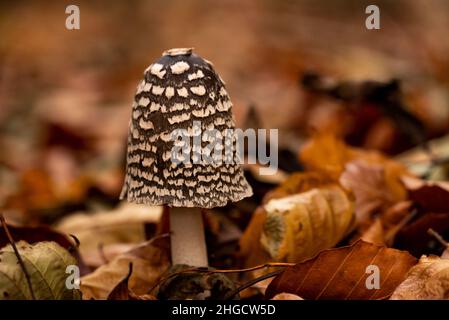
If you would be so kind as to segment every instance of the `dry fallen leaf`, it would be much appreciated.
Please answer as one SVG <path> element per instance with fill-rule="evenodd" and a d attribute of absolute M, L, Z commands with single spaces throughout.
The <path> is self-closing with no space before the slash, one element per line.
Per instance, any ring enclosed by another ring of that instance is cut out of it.
<path fill-rule="evenodd" d="M 316 132 L 308 142 L 303 147 L 300 152 L 300 160 L 307 170 L 312 170 L 320 172 L 325 172 L 331 177 L 338 179 L 345 169 L 346 164 L 355 160 L 362 160 L 368 164 L 381 165 L 384 170 L 385 183 L 387 184 L 394 199 L 398 198 L 403 199 L 406 195 L 403 185 L 399 180 L 400 176 L 411 174 L 407 170 L 405 166 L 398 162 L 388 158 L 376 151 L 360 149 L 348 146 L 340 139 L 330 132 L 322 132 Z"/>
<path fill-rule="evenodd" d="M 433 248 L 434 239 L 426 232 L 431 228 L 437 232 L 442 234 L 449 230 L 449 213 L 426 213 L 400 230 L 397 235 L 395 242 L 396 246 L 409 251 L 413 255 L 418 257 L 429 252 L 429 248 Z"/>
<path fill-rule="evenodd" d="M 55 242 L 45 241 L 31 245 L 23 241 L 18 241 L 16 245 L 30 278 L 34 294 L 37 300 L 76 300 L 81 299 L 80 291 L 76 289 L 70 289 L 66 287 L 66 281 L 69 275 L 66 271 L 66 268 L 71 265 L 76 265 L 76 259 L 65 249 Z M 25 276 L 11 245 L 8 245 L 0 250 L 0 299 L 23 300 L 21 299 L 31 300 L 32 298 Z"/>
<path fill-rule="evenodd" d="M 408 176 L 404 176 L 401 180 L 409 192 L 410 199 L 419 205 L 423 211 L 438 213 L 440 212 L 445 213 L 449 213 L 449 182 L 445 181 L 428 181 Z"/>
<path fill-rule="evenodd" d="M 340 177 L 340 183 L 346 188 L 352 191 L 355 195 L 356 209 L 356 215 L 359 223 L 364 223 L 371 220 L 372 215 L 384 212 L 395 203 L 401 201 L 405 200 L 405 189 L 400 192 L 395 192 L 394 187 L 388 184 L 384 166 L 380 164 L 371 164 L 361 160 L 356 160 L 345 164 L 345 170 Z"/>
<path fill-rule="evenodd" d="M 263 206 L 259 206 L 255 211 L 239 243 L 240 245 L 240 251 L 239 253 L 243 261 L 243 265 L 249 267 L 272 260 L 266 250 L 263 249 L 260 241 L 265 223 L 267 213 Z M 305 172 L 291 174 L 280 186 L 279 186 L 267 194 L 263 200 L 264 205 L 271 200 L 280 198 L 308 191 L 314 188 L 330 186 L 335 185 L 335 180 L 331 178 L 325 173 Z"/>
<path fill-rule="evenodd" d="M 352 245 L 335 249 L 324 250 L 314 258 L 288 268 L 271 282 L 266 291 L 266 297 L 270 298 L 279 293 L 290 293 L 295 294 L 307 300 L 330 299 L 384 299 L 390 296 L 398 284 L 402 282 L 410 268 L 416 264 L 416 259 L 407 252 L 372 244 L 363 241 L 359 241 Z M 371 265 L 377 266 L 380 273 L 380 289 L 367 289 L 366 282 L 371 273 L 367 272 L 367 268 Z"/>
<path fill-rule="evenodd" d="M 437 232 L 443 234 L 449 231 L 449 183 L 440 181 L 428 181 L 411 177 L 402 177 L 402 180 L 408 191 L 410 199 L 418 209 L 419 213 L 418 218 L 402 228 L 397 235 L 395 245 L 401 248 L 408 250 L 414 255 L 418 257 L 424 254 L 435 253 L 432 249 L 434 247 L 434 240 L 427 232 L 430 227 Z"/>
<path fill-rule="evenodd" d="M 357 238 L 370 243 L 377 245 L 385 245 L 385 238 L 383 226 L 381 221 L 382 220 L 378 218 L 361 234 L 359 238 L 358 236 Z"/>
<path fill-rule="evenodd" d="M 417 265 L 410 269 L 406 279 L 397 287 L 391 297 L 392 300 L 426 300 L 430 299 L 434 300 L 439 299 L 449 299 L 449 259 L 445 259 L 435 256 L 422 256 Z"/>
<path fill-rule="evenodd" d="M 264 206 L 267 214 L 260 240 L 264 249 L 268 252 L 273 260 L 278 261 L 298 262 L 313 256 L 322 250 L 335 246 L 352 228 L 354 221 L 353 203 L 343 189 L 336 185 L 327 187 L 313 189 L 303 193 L 279 199 L 273 199 Z"/>
<path fill-rule="evenodd" d="M 375 217 L 373 222 L 364 224 L 359 226 L 356 234 L 352 238 L 350 242 L 354 242 L 359 239 L 379 245 L 392 246 L 396 238 L 397 233 L 401 231 L 407 223 L 409 223 L 413 218 L 415 214 L 412 210 L 412 203 L 409 201 L 403 201 L 397 203 L 386 210 L 386 211 Z"/>
<path fill-rule="evenodd" d="M 162 207 L 150 207 L 128 203 L 124 203 L 116 209 L 108 211 L 100 211 L 92 214 L 82 213 L 73 214 L 62 220 L 57 224 L 56 228 L 61 231 L 67 234 L 73 234 L 79 239 L 80 243 L 79 250 L 85 262 L 90 266 L 98 266 L 105 262 L 99 249 L 102 246 L 105 252 L 108 250 L 106 246 L 111 245 L 136 244 L 145 241 L 145 223 L 157 223 L 162 213 Z"/>
<path fill-rule="evenodd" d="M 264 250 L 260 241 L 264 224 L 266 219 L 266 212 L 263 207 L 258 207 L 253 214 L 251 219 L 239 242 L 240 251 L 239 249 L 239 255 L 242 260 L 243 267 L 250 267 L 270 261 L 270 257 L 268 253 Z"/>
<path fill-rule="evenodd" d="M 302 148 L 300 152 L 300 159 L 302 164 L 309 170 L 323 171 L 328 173 L 336 179 L 344 169 L 344 165 L 349 161 L 355 158 L 356 154 L 355 150 L 349 147 L 341 140 L 331 133 L 322 131 L 320 132 L 316 132 L 312 137 Z"/>
<path fill-rule="evenodd" d="M 328 185 L 335 184 L 336 180 L 331 178 L 327 173 L 317 172 L 297 172 L 292 174 L 279 185 L 278 187 L 267 193 L 263 200 L 263 203 L 267 203 L 269 200 L 279 198 L 285 197 L 291 195 L 296 194 L 307 191 L 314 188 L 321 187 Z"/>
<path fill-rule="evenodd" d="M 83 299 L 106 299 L 111 291 L 126 277 L 129 272 L 129 264 L 133 263 L 133 272 L 129 279 L 129 288 L 137 295 L 145 295 L 159 277 L 169 266 L 168 242 L 166 238 L 149 241 L 144 243 L 127 252 L 116 257 L 108 263 L 100 267 L 90 274 L 81 278 L 81 290 L 83 293 Z"/>
<path fill-rule="evenodd" d="M 69 237 L 46 226 L 19 226 L 13 225 L 8 223 L 8 228 L 14 240 L 18 241 L 22 240 L 30 244 L 45 241 L 53 241 L 57 243 L 64 248 L 69 250 L 75 247 L 75 243 Z M 0 227 L 0 248 L 6 246 L 9 242 L 9 241 L 4 229 Z"/>
<path fill-rule="evenodd" d="M 125 278 L 118 283 L 108 295 L 107 300 L 157 300 L 154 296 L 147 294 L 139 296 L 134 293 L 129 287 L 128 283 L 133 271 L 133 266 L 131 262 L 129 266 L 129 271 Z"/>

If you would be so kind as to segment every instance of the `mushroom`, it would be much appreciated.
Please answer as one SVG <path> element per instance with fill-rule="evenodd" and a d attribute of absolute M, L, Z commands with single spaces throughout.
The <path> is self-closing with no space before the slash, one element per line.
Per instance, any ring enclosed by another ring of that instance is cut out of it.
<path fill-rule="evenodd" d="M 236 133 L 231 135 L 232 158 L 219 148 L 213 150 L 221 150 L 221 161 L 198 161 L 210 159 L 211 149 L 206 146 L 218 137 L 229 137 L 229 129 L 234 129 L 235 121 L 232 112 L 232 104 L 222 80 L 216 72 L 210 62 L 193 53 L 191 48 L 178 48 L 165 51 L 160 59 L 148 67 L 144 73 L 144 78 L 138 86 L 134 101 L 128 139 L 126 175 L 120 198 L 131 202 L 149 205 L 163 205 L 169 211 L 172 263 L 200 267 L 208 265 L 202 214 L 202 210 L 223 206 L 230 202 L 235 202 L 252 195 L 252 190 L 245 178 L 239 162 L 236 157 Z M 172 138 L 173 133 L 181 130 L 193 145 Z M 219 133 L 216 138 L 202 134 L 213 128 Z M 182 145 L 184 153 L 179 155 L 174 151 L 178 145 Z"/>

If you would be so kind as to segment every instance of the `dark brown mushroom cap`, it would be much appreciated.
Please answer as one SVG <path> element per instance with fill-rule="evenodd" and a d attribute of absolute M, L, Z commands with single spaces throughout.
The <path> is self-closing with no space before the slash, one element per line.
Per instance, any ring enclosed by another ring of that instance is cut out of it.
<path fill-rule="evenodd" d="M 126 177 L 120 198 L 132 202 L 153 205 L 167 205 L 177 207 L 192 207 L 211 208 L 226 205 L 229 201 L 235 202 L 252 195 L 252 190 L 245 178 L 241 166 L 237 161 L 220 161 L 209 163 L 200 162 L 176 163 L 172 161 L 174 142 L 171 133 L 176 129 L 184 129 L 192 139 L 199 134 L 199 128 L 193 125 L 199 123 L 203 134 L 200 149 L 193 147 L 189 149 L 190 160 L 201 159 L 203 148 L 210 144 L 210 137 L 203 138 L 208 129 L 216 129 L 221 133 L 221 137 L 229 136 L 227 129 L 234 129 L 235 123 L 232 111 L 232 105 L 223 82 L 213 68 L 212 64 L 193 53 L 191 49 L 172 49 L 165 52 L 160 59 L 148 67 L 144 74 L 144 79 L 138 86 L 133 107 L 128 139 Z M 236 137 L 232 135 L 232 156 L 235 160 L 235 149 Z"/>

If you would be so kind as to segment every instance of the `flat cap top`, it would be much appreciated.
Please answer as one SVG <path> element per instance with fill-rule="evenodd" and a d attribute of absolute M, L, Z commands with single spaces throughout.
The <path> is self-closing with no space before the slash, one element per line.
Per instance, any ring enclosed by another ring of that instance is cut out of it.
<path fill-rule="evenodd" d="M 192 54 L 193 50 L 193 48 L 173 48 L 171 49 L 167 49 L 169 50 L 164 51 L 162 55 L 164 56 L 165 55 L 173 56 L 182 55 L 188 55 Z"/>

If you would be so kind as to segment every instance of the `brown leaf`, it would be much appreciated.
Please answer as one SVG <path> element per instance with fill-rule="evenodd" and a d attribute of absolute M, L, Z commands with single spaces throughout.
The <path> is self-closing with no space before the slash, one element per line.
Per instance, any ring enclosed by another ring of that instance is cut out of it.
<path fill-rule="evenodd" d="M 355 150 L 349 147 L 341 140 L 334 135 L 330 133 L 322 131 L 323 132 L 316 132 L 312 137 L 302 148 L 300 152 L 300 160 L 308 170 L 324 171 L 337 178 L 344 169 L 344 165 L 355 157 Z"/>
<path fill-rule="evenodd" d="M 429 253 L 429 249 L 435 246 L 432 244 L 434 241 L 433 237 L 429 235 L 427 231 L 431 228 L 442 235 L 449 230 L 449 213 L 427 213 L 408 225 L 398 232 L 395 243 L 395 246 L 399 247 L 402 249 L 407 250 L 412 254 L 417 257 L 421 256 L 422 254 Z"/>
<path fill-rule="evenodd" d="M 243 260 L 243 267 L 250 267 L 270 261 L 270 256 L 263 248 L 260 241 L 264 224 L 266 219 L 266 212 L 263 207 L 258 207 L 252 216 L 252 217 L 240 240 L 239 245 L 240 248 L 239 253 L 240 258 Z"/>
<path fill-rule="evenodd" d="M 404 166 L 398 162 L 390 159 L 378 152 L 370 150 L 365 150 L 352 147 L 345 144 L 343 140 L 337 137 L 332 132 L 316 132 L 308 142 L 303 147 L 300 152 L 300 160 L 307 170 L 312 170 L 320 172 L 325 172 L 333 178 L 338 179 L 340 175 L 345 169 L 346 164 L 355 160 L 362 160 L 369 164 L 373 164 L 382 165 L 384 169 L 384 176 L 387 184 L 393 193 L 394 198 L 405 198 L 406 193 L 398 177 L 410 174 Z"/>
<path fill-rule="evenodd" d="M 66 235 L 56 231 L 46 226 L 36 226 L 32 227 L 26 226 L 20 226 L 12 225 L 8 223 L 8 228 L 15 242 L 22 240 L 30 244 L 32 244 L 43 241 L 52 241 L 57 243 L 61 246 L 66 249 L 72 249 L 75 247 L 75 243 L 70 240 Z M 3 228 L 0 228 L 0 248 L 6 246 L 9 242 L 7 237 Z"/>
<path fill-rule="evenodd" d="M 267 203 L 269 200 L 273 199 L 280 198 L 291 195 L 296 194 L 310 190 L 314 188 L 320 187 L 336 183 L 336 180 L 331 178 L 327 173 L 317 172 L 298 172 L 290 175 L 283 183 L 273 190 L 267 193 L 263 200 L 263 203 Z"/>
<path fill-rule="evenodd" d="M 155 300 L 157 299 L 153 296 L 149 295 L 148 294 L 140 296 L 136 295 L 129 287 L 128 284 L 130 276 L 131 277 L 133 269 L 133 265 L 131 262 L 129 265 L 129 271 L 125 278 L 117 284 L 114 288 L 109 294 L 107 298 L 107 300 Z"/>
<path fill-rule="evenodd" d="M 89 266 L 97 267 L 105 262 L 98 247 L 104 247 L 106 253 L 109 245 L 126 244 L 137 244 L 145 241 L 145 223 L 156 223 L 160 218 L 162 211 L 162 207 L 151 207 L 128 203 L 122 203 L 120 206 L 112 210 L 97 211 L 93 213 L 83 212 L 72 214 L 59 221 L 56 228 L 62 232 L 75 235 L 79 240 L 81 244 L 79 248 L 81 255 Z"/>
<path fill-rule="evenodd" d="M 422 256 L 417 265 L 410 269 L 406 279 L 397 287 L 391 297 L 392 300 L 404 300 L 449 299 L 449 260 L 440 258 L 436 256 Z"/>
<path fill-rule="evenodd" d="M 126 277 L 129 272 L 129 264 L 132 263 L 134 271 L 129 279 L 129 288 L 137 295 L 144 295 L 151 288 L 159 277 L 169 266 L 168 240 L 165 238 L 161 238 L 146 242 L 127 252 L 116 257 L 108 263 L 100 267 L 90 274 L 81 278 L 81 290 L 83 293 L 83 299 L 106 299 L 113 288 Z"/>
<path fill-rule="evenodd" d="M 278 261 L 298 262 L 313 256 L 322 250 L 333 247 L 351 231 L 354 224 L 354 214 L 353 203 L 346 193 L 338 185 L 318 188 L 295 195 L 279 199 L 274 199 L 267 203 L 264 207 L 267 214 L 260 240 L 264 249 L 268 252 L 273 260 Z"/>
<path fill-rule="evenodd" d="M 263 248 L 260 240 L 262 235 L 263 227 L 265 223 L 267 213 L 263 206 L 257 208 L 252 217 L 250 222 L 245 230 L 240 242 L 240 250 L 239 255 L 242 257 L 243 265 L 248 267 L 263 263 L 272 260 L 267 252 Z M 263 201 L 265 204 L 271 200 L 305 192 L 315 188 L 335 185 L 335 180 L 330 178 L 328 174 L 324 173 L 309 172 L 303 173 L 293 173 L 278 187 L 266 195 Z"/>
<path fill-rule="evenodd" d="M 314 258 L 288 268 L 271 282 L 266 292 L 266 297 L 270 298 L 279 293 L 293 293 L 305 299 L 317 300 L 322 299 L 383 299 L 390 296 L 398 284 L 402 282 L 410 268 L 416 264 L 416 259 L 406 252 L 375 245 L 363 241 L 359 241 L 352 245 L 335 249 L 324 250 Z M 370 274 L 366 272 L 366 268 L 371 265 L 376 265 L 380 272 L 380 289 L 367 289 L 365 282 Z"/>
<path fill-rule="evenodd" d="M 362 160 L 356 160 L 346 164 L 345 169 L 340 178 L 340 183 L 346 188 L 350 190 L 354 193 L 356 201 L 356 212 L 357 220 L 361 223 L 371 220 L 372 215 L 378 213 L 382 213 L 395 203 L 405 199 L 405 189 L 400 185 L 401 190 L 395 190 L 399 184 L 389 184 L 387 178 L 384 165 L 368 163 Z"/>
<path fill-rule="evenodd" d="M 428 181 L 406 176 L 402 177 L 402 181 L 408 190 L 409 192 L 409 198 L 420 206 L 422 210 L 426 212 L 445 213 L 449 213 L 449 182 L 437 181 Z"/>
<path fill-rule="evenodd" d="M 372 223 L 366 223 L 359 225 L 356 233 L 352 238 L 350 242 L 352 243 L 360 239 L 379 245 L 393 246 L 392 245 L 398 232 L 408 223 L 412 220 L 415 214 L 411 207 L 412 203 L 409 201 L 403 201 L 397 203 L 378 215 L 376 217 Z"/>
<path fill-rule="evenodd" d="M 365 232 L 364 231 L 358 239 L 377 245 L 385 245 L 385 238 L 383 226 L 381 221 L 378 217 Z"/>

